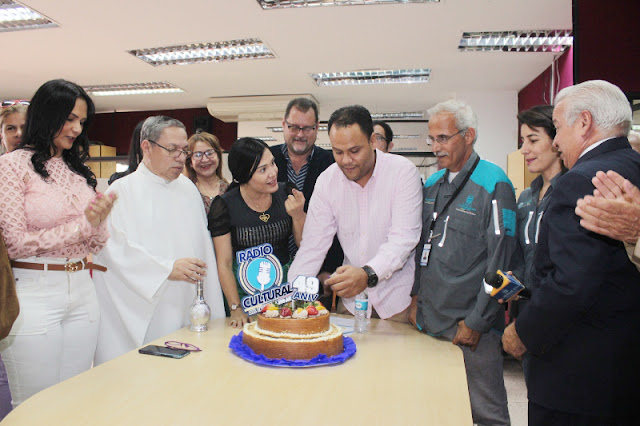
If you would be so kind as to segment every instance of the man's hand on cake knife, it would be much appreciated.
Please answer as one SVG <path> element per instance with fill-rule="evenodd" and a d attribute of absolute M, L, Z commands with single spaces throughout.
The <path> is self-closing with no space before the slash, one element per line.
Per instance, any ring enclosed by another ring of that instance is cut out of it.
<path fill-rule="evenodd" d="M 363 291 L 367 288 L 368 276 L 366 272 L 361 268 L 356 267 L 349 265 L 344 265 L 339 267 L 331 277 L 325 281 L 325 284 L 330 285 L 333 292 L 335 292 L 338 296 L 346 298 L 354 297 Z"/>

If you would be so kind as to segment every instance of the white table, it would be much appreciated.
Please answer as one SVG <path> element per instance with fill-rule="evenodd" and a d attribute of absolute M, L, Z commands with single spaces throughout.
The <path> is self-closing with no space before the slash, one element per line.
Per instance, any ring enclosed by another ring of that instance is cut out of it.
<path fill-rule="evenodd" d="M 357 346 L 357 354 L 342 364 L 312 368 L 282 368 L 258 366 L 237 357 L 228 347 L 229 339 L 240 331 L 226 326 L 223 319 L 209 322 L 209 331 L 199 334 L 183 329 L 153 343 L 162 345 L 165 339 L 193 343 L 204 350 L 181 359 L 162 358 L 139 354 L 133 351 L 41 392 L 24 402 L 6 417 L 3 425 L 249 425 L 410 425 L 459 426 L 472 424 L 469 398 L 462 354 L 459 348 L 447 342 L 424 335 L 407 325 L 381 320 L 372 320 L 368 334 L 350 334 Z"/>

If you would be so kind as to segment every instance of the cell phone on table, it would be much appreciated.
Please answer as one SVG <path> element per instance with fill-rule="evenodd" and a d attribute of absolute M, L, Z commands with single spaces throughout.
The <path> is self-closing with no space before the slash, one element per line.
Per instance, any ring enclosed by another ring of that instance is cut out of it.
<path fill-rule="evenodd" d="M 165 346 L 149 345 L 138 350 L 138 352 L 142 354 L 174 358 L 178 359 L 182 358 L 190 353 L 189 350 L 170 348 Z"/>

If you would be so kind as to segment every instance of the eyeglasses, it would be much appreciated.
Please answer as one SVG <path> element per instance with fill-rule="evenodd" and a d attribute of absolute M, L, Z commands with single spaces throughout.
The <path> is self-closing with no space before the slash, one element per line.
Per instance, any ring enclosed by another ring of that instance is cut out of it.
<path fill-rule="evenodd" d="M 166 347 L 174 349 L 182 349 L 184 350 L 196 352 L 201 351 L 201 349 L 194 345 L 193 344 L 176 341 L 167 341 L 164 343 Z"/>
<path fill-rule="evenodd" d="M 26 100 L 7 100 L 2 102 L 1 107 L 4 108 L 19 104 L 25 105 L 26 106 L 30 105 L 30 101 Z"/>
<path fill-rule="evenodd" d="M 216 151 L 214 149 L 210 149 L 204 152 L 200 151 L 196 151 L 192 153 L 192 157 L 201 160 L 205 155 L 207 158 L 211 158 L 217 155 Z"/>
<path fill-rule="evenodd" d="M 180 148 L 174 148 L 170 149 L 163 146 L 152 140 L 148 139 L 148 141 L 157 146 L 167 151 L 171 157 L 175 158 L 179 158 L 183 153 L 186 157 L 188 157 L 192 155 L 192 151 L 179 149 Z"/>
<path fill-rule="evenodd" d="M 439 135 L 434 138 L 433 136 L 427 136 L 427 139 L 430 144 L 436 142 L 440 144 L 444 144 L 446 143 L 452 138 L 457 135 L 461 133 L 466 132 L 467 129 L 463 129 L 451 135 Z"/>
<path fill-rule="evenodd" d="M 309 134 L 314 131 L 316 130 L 316 126 L 307 126 L 301 127 L 297 125 L 295 125 L 288 123 L 285 119 L 285 122 L 289 130 L 297 134 L 300 130 L 301 131 L 305 134 Z"/>
<path fill-rule="evenodd" d="M 388 145 L 389 141 L 386 137 L 378 133 L 375 133 L 375 136 L 378 141 L 383 141 L 387 143 Z"/>

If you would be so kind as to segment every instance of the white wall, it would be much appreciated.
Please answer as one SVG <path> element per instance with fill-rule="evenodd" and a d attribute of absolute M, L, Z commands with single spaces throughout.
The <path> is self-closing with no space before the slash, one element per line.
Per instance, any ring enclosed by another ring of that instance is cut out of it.
<path fill-rule="evenodd" d="M 478 138 L 475 147 L 480 156 L 496 164 L 506 172 L 507 155 L 517 149 L 517 91 L 468 91 L 452 93 L 451 97 L 469 104 L 478 115 Z M 266 126 L 280 126 L 282 122 L 238 122 L 238 137 L 247 136 L 273 136 L 277 138 L 277 142 L 267 142 L 271 145 L 282 142 L 282 133 L 271 133 L 266 130 Z M 426 177 L 437 170 L 437 166 L 423 167 L 436 161 L 431 157 L 408 157 L 412 162 L 418 166 L 422 175 Z M 321 132 L 318 136 L 317 144 L 328 146 L 329 142 L 326 132 Z M 417 151 L 424 151 L 424 137 L 415 143 L 421 145 L 416 147 Z M 434 105 L 427 105 L 424 109 L 427 109 Z M 324 107 L 323 111 L 333 109 Z M 409 141 L 401 141 L 406 144 Z"/>
<path fill-rule="evenodd" d="M 507 155 L 518 148 L 517 137 L 518 133 L 517 116 L 517 91 L 492 91 L 490 92 L 461 92 L 456 94 L 455 98 L 470 105 L 477 115 L 478 119 L 478 138 L 475 145 L 475 149 L 480 156 L 496 164 L 506 171 Z"/>

